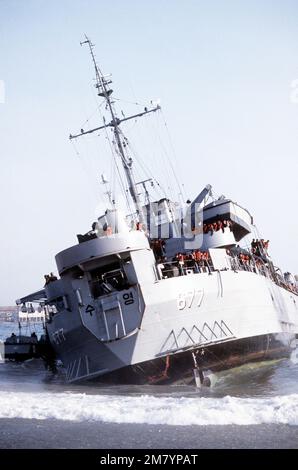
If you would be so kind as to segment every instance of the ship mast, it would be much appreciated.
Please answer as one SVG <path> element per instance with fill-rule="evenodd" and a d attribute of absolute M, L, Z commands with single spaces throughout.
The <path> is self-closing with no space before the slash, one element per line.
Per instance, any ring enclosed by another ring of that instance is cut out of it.
<path fill-rule="evenodd" d="M 98 96 L 102 97 L 106 100 L 107 106 L 111 116 L 111 122 L 87 131 L 81 130 L 80 134 L 74 135 L 70 135 L 70 140 L 84 135 L 89 134 L 107 127 L 112 127 L 114 133 L 117 150 L 121 160 L 127 180 L 130 193 L 136 210 L 138 221 L 143 224 L 145 223 L 145 218 L 143 213 L 141 200 L 138 191 L 133 172 L 133 162 L 132 158 L 128 156 L 125 150 L 127 144 L 126 144 L 124 136 L 120 128 L 120 124 L 125 121 L 139 117 L 161 109 L 159 105 L 151 109 L 145 108 L 143 112 L 121 119 L 118 118 L 110 97 L 113 92 L 109 85 L 112 83 L 110 76 L 104 76 L 97 64 L 93 50 L 94 46 L 89 38 L 85 36 L 86 40 L 80 43 L 81 45 L 86 44 L 90 47 L 89 48 L 95 70 L 96 78 L 96 87 L 98 92 Z"/>

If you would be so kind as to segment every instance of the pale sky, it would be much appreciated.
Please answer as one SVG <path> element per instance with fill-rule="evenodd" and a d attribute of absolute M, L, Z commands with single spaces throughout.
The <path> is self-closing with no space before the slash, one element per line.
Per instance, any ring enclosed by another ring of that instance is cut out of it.
<path fill-rule="evenodd" d="M 76 233 L 86 233 L 94 219 L 101 196 L 98 180 L 102 171 L 109 175 L 111 164 L 108 149 L 100 141 L 103 136 L 79 142 L 77 156 L 67 136 L 78 129 L 93 113 L 92 124 L 101 125 L 101 118 L 93 115 L 96 107 L 92 82 L 94 75 L 87 49 L 79 46 L 86 32 L 95 44 L 98 62 L 106 73 L 113 73 L 115 96 L 128 101 L 147 103 L 153 98 L 160 98 L 163 112 L 171 138 L 167 149 L 188 197 L 192 198 L 209 182 L 217 194 L 224 194 L 250 210 L 263 237 L 270 240 L 270 252 L 273 259 L 283 270 L 298 273 L 297 166 L 298 144 L 298 104 L 293 97 L 292 83 L 298 79 L 298 2 L 288 0 L 215 1 L 183 0 L 101 1 L 97 0 L 0 0 L 0 146 L 1 160 L 0 305 L 13 304 L 17 298 L 43 286 L 43 274 L 55 270 L 54 254 L 76 243 Z M 166 143 L 162 117 L 144 118 L 139 127 L 126 126 L 129 138 L 136 138 L 137 153 L 165 187 L 169 184 L 166 173 L 156 163 L 163 158 L 155 132 L 158 128 L 162 139 Z M 119 110 L 127 109 L 126 103 L 121 103 Z M 139 111 L 130 105 L 128 112 Z"/>

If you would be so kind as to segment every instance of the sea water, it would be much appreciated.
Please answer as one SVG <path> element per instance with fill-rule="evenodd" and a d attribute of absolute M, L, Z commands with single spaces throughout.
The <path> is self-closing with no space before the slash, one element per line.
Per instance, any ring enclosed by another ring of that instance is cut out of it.
<path fill-rule="evenodd" d="M 60 420 L 71 422 L 131 423 L 180 426 L 213 425 L 238 425 L 275 424 L 298 425 L 298 351 L 295 351 L 290 359 L 246 365 L 238 368 L 217 374 L 214 385 L 209 389 L 198 389 L 194 386 L 168 386 L 163 385 L 153 386 L 110 386 L 99 384 L 70 385 L 65 383 L 65 374 L 62 367 L 58 369 L 58 373 L 54 375 L 45 369 L 43 362 L 35 359 L 19 364 L 12 362 L 0 363 L 0 418 L 21 418 L 43 420 Z M 17 333 L 17 324 L 0 323 L 0 339 L 4 339 L 13 331 Z"/>

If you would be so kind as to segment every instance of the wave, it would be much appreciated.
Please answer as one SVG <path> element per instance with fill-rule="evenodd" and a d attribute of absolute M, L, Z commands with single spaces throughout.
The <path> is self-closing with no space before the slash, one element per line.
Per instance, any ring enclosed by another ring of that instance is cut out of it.
<path fill-rule="evenodd" d="M 229 424 L 244 425 L 263 424 L 268 423 L 298 425 L 298 394 L 287 395 L 270 398 L 240 398 L 227 396 L 223 398 L 190 398 L 154 397 L 147 395 L 135 397 L 100 395 L 91 395 L 75 393 L 46 393 L 0 392 L 0 418 L 21 418 L 42 420 L 47 419 L 55 419 L 71 421 L 94 421 L 114 423 L 138 423 L 162 425 L 225 425 Z"/>

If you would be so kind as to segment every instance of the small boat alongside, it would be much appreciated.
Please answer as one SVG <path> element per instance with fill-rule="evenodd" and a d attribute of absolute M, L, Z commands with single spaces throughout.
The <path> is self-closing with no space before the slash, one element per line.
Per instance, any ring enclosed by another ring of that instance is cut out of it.
<path fill-rule="evenodd" d="M 39 357 L 38 339 L 36 333 L 33 333 L 29 336 L 25 335 L 12 333 L 10 337 L 6 338 L 4 345 L 4 359 L 20 362 L 30 359 Z"/>

